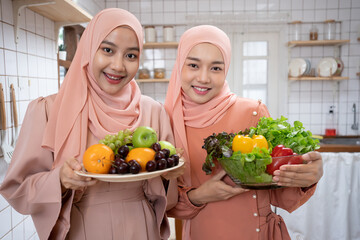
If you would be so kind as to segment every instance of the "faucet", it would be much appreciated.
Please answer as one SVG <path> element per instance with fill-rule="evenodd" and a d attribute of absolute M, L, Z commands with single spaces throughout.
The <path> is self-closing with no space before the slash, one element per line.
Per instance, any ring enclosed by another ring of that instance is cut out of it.
<path fill-rule="evenodd" d="M 354 103 L 352 107 L 352 111 L 354 112 L 354 122 L 351 127 L 351 129 L 356 130 L 358 130 L 358 123 L 356 123 L 356 104 Z"/>

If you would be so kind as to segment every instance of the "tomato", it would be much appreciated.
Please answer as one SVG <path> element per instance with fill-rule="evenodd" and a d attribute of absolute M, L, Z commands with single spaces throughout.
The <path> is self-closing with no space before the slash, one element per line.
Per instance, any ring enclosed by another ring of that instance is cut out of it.
<path fill-rule="evenodd" d="M 234 152 L 239 151 L 242 153 L 251 153 L 253 149 L 254 145 L 254 140 L 251 138 L 247 136 L 240 135 L 236 135 L 233 140 L 232 145 L 232 149 Z"/>
<path fill-rule="evenodd" d="M 268 143 L 266 139 L 263 135 L 253 135 L 252 139 L 254 140 L 254 147 L 259 147 L 260 149 L 263 148 L 268 149 L 269 147 L 268 148 Z"/>

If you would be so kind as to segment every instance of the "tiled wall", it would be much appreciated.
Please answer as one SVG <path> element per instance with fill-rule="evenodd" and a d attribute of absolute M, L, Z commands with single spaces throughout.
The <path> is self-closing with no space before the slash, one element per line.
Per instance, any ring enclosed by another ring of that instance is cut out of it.
<path fill-rule="evenodd" d="M 253 12 L 261 14 L 276 12 L 289 13 L 291 20 L 312 21 L 322 21 L 330 18 L 342 21 L 342 31 L 341 38 L 350 39 L 350 44 L 341 47 L 341 57 L 345 66 L 342 76 L 348 76 L 351 80 L 345 80 L 338 83 L 329 81 L 295 81 L 288 84 L 288 79 L 278 79 L 281 83 L 289 86 L 287 112 L 291 120 L 299 119 L 316 134 L 324 134 L 325 118 L 329 105 L 335 105 L 339 126 L 338 133 L 342 135 L 359 135 L 359 131 L 352 131 L 350 127 L 353 120 L 351 109 L 353 103 L 357 103 L 357 111 L 360 112 L 360 81 L 355 72 L 360 72 L 360 43 L 356 40 L 359 36 L 360 20 L 360 0 L 197 0 L 119 0 L 115 1 L 94 0 L 90 1 L 78 0 L 77 3 L 93 15 L 103 8 L 108 7 L 117 7 L 127 9 L 136 15 L 144 25 L 157 24 L 158 40 L 162 42 L 162 29 L 159 25 L 179 24 L 176 28 L 176 41 L 185 30 L 186 18 L 187 14 L 213 14 L 222 13 L 233 14 Z M 10 109 L 10 83 L 14 84 L 16 92 L 20 125 L 23 119 L 28 103 L 39 96 L 44 96 L 57 92 L 57 68 L 55 46 L 55 37 L 53 32 L 54 22 L 25 8 L 21 13 L 18 45 L 14 43 L 14 31 L 11 0 L 0 0 L 0 82 L 4 85 L 7 117 L 7 141 L 11 141 L 13 126 Z M 0 239 L 38 239 L 30 217 L 21 215 L 11 208 L 0 195 Z M 151 69 L 155 67 L 166 67 L 166 77 L 169 78 L 175 60 L 176 52 L 175 48 L 162 50 L 145 50 L 143 60 L 143 66 Z M 333 47 L 302 47 L 290 50 L 290 57 L 305 57 L 311 59 L 315 66 L 322 56 L 333 56 Z M 167 83 L 140 83 L 143 93 L 149 95 L 163 103 L 166 93 Z M 6 168 L 1 157 L 0 170 L 0 183 Z M 283 71 L 287 71 L 287 62 L 285 62 Z M 282 51 L 289 51 L 286 47 Z"/>
<path fill-rule="evenodd" d="M 328 81 L 296 81 L 290 82 L 285 78 L 279 78 L 280 83 L 288 86 L 287 109 L 280 111 L 285 112 L 290 121 L 299 120 L 303 122 L 306 128 L 310 129 L 315 134 L 324 134 L 326 123 L 326 118 L 330 105 L 335 105 L 335 112 L 338 125 L 338 135 L 359 135 L 360 132 L 351 129 L 354 117 L 352 110 L 353 102 L 357 107 L 357 120 L 360 115 L 360 81 L 355 72 L 360 72 L 360 43 L 357 39 L 360 33 L 360 0 L 354 0 L 197 0 L 119 0 L 106 0 L 106 7 L 117 7 L 127 9 L 136 15 L 144 25 L 156 24 L 160 25 L 173 24 L 186 24 L 186 15 L 191 14 L 235 14 L 252 12 L 261 14 L 281 12 L 290 14 L 290 21 L 300 20 L 304 22 L 321 21 L 332 19 L 342 21 L 341 34 L 341 39 L 350 39 L 350 44 L 341 47 L 341 58 L 345 66 L 342 76 L 346 76 L 350 79 L 338 82 Z M 315 68 L 322 57 L 334 57 L 334 47 L 301 47 L 290 50 L 290 58 L 300 57 L 309 58 Z M 165 100 L 166 84 L 150 83 L 141 83 L 142 92 L 160 101 Z M 156 59 L 166 58 L 165 65 L 168 74 L 170 74 L 174 60 L 175 49 L 162 54 L 159 50 Z M 185 27 L 176 27 L 177 41 L 185 29 Z M 308 28 L 304 27 L 303 40 L 306 40 Z M 283 64 L 283 70 L 287 72 L 287 60 Z M 321 38 L 322 27 L 319 23 L 319 38 Z M 151 58 L 151 54 L 146 54 L 145 62 Z M 158 34 L 162 35 L 161 27 L 157 27 Z M 285 45 L 281 51 L 289 51 Z"/>
<path fill-rule="evenodd" d="M 20 14 L 19 33 L 19 39 L 17 44 L 15 44 L 14 37 L 14 24 L 11 0 L 0 0 L 0 83 L 3 85 L 6 105 L 7 127 L 7 137 L 6 141 L 10 144 L 13 134 L 13 124 L 10 100 L 10 84 L 14 84 L 17 103 L 17 107 L 19 116 L 19 123 L 21 126 L 25 112 L 30 101 L 40 96 L 45 96 L 58 92 L 58 76 L 54 30 L 54 22 L 26 8 L 22 9 Z M 0 239 L 38 239 L 34 225 L 30 216 L 26 216 L 19 213 L 9 205 L 4 198 L 0 194 Z M 90 1 L 80 0 L 77 3 L 85 8 L 92 16 L 105 7 L 105 3 L 103 0 L 94 0 Z M 2 156 L 0 159 L 0 184 L 6 172 L 7 166 Z"/>

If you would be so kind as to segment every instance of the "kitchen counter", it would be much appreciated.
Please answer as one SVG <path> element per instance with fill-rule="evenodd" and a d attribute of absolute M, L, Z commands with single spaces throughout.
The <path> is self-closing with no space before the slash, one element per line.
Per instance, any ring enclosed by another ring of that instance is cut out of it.
<path fill-rule="evenodd" d="M 341 136 L 331 137 L 323 136 L 323 139 L 320 140 L 320 147 L 321 148 L 316 151 L 323 152 L 360 152 L 360 136 Z"/>

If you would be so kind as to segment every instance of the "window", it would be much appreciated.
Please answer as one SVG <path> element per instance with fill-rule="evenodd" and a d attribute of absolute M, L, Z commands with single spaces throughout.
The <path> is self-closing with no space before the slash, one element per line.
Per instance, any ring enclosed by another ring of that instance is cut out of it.
<path fill-rule="evenodd" d="M 244 97 L 255 99 L 261 99 L 267 106 L 270 112 L 273 117 L 278 117 L 278 106 L 279 102 L 278 89 L 278 68 L 277 64 L 279 60 L 278 57 L 278 33 L 234 33 L 230 35 L 232 43 L 232 60 L 227 80 L 228 80 L 231 90 L 238 95 Z"/>

